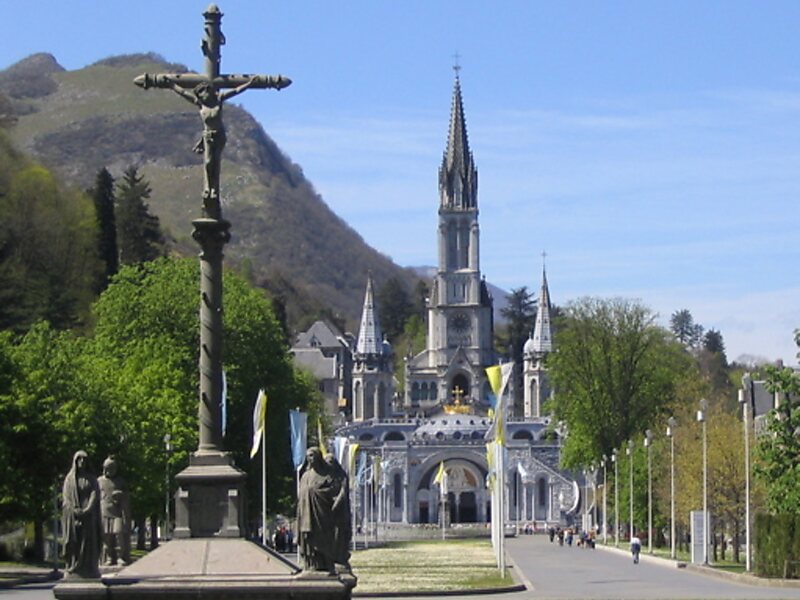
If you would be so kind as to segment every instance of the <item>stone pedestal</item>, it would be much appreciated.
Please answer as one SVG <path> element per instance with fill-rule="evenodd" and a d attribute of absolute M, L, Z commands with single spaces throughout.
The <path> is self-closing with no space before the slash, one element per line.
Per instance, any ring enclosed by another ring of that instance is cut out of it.
<path fill-rule="evenodd" d="M 173 535 L 177 538 L 223 537 L 243 537 L 245 533 L 244 511 L 245 507 L 244 488 L 245 473 L 235 467 L 229 454 L 222 452 L 195 452 L 190 457 L 190 465 L 175 477 L 179 487 L 175 497 L 176 503 L 176 523 Z"/>
<path fill-rule="evenodd" d="M 176 539 L 165 543 L 138 561 L 114 574 L 104 576 L 99 580 L 74 580 L 59 584 L 54 589 L 55 598 L 61 600 L 143 600 L 148 598 L 232 600 L 236 599 L 259 600 L 348 600 L 356 581 L 351 575 L 333 576 L 315 573 L 301 573 L 296 565 L 279 554 L 242 539 L 209 538 L 197 539 Z"/>

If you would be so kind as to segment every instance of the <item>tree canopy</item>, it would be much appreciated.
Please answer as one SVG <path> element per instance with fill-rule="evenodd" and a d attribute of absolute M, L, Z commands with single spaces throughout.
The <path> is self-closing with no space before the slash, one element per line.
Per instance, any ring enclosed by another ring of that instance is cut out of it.
<path fill-rule="evenodd" d="M 769 390 L 778 394 L 779 403 L 775 411 L 768 415 L 765 434 L 759 436 L 756 469 L 756 474 L 766 487 L 767 508 L 774 513 L 784 513 L 800 515 L 800 487 L 798 483 L 800 476 L 800 428 L 800 373 L 790 368 L 769 367 L 767 381 Z"/>
<path fill-rule="evenodd" d="M 107 454 L 116 454 L 131 488 L 134 514 L 140 518 L 162 513 L 165 463 L 169 459 L 172 474 L 186 466 L 188 453 L 197 447 L 198 369 L 199 334 L 198 309 L 199 268 L 193 259 L 161 259 L 140 265 L 123 267 L 95 305 L 95 333 L 87 338 L 56 331 L 43 322 L 15 343 L 9 332 L 0 336 L 0 433 L 0 516 L 39 520 L 49 513 L 53 488 L 69 467 L 71 455 L 80 447 L 89 452 L 97 469 Z M 259 497 L 260 460 L 254 466 L 249 459 L 253 406 L 260 387 L 268 393 L 267 450 L 271 510 L 286 510 L 293 490 L 293 469 L 289 454 L 288 409 L 297 406 L 316 409 L 317 397 L 313 384 L 293 369 L 280 328 L 265 297 L 235 274 L 225 273 L 225 330 L 224 364 L 227 376 L 227 431 L 224 444 L 248 475 L 254 503 Z M 164 450 L 163 436 L 169 432 L 175 451 L 169 458 Z"/>
<path fill-rule="evenodd" d="M 12 148 L 4 133 L 0 131 L 0 328 L 23 332 L 39 319 L 46 319 L 59 329 L 82 324 L 94 297 L 94 285 L 100 266 L 96 256 L 96 228 L 91 201 L 83 194 L 60 184 L 48 170 L 27 160 Z"/>
<path fill-rule="evenodd" d="M 555 392 L 551 407 L 557 420 L 561 420 L 567 425 L 569 433 L 564 446 L 562 460 L 566 466 L 581 466 L 596 460 L 603 454 L 608 456 L 626 440 L 631 439 L 656 422 L 675 399 L 677 383 L 691 368 L 690 358 L 667 331 L 655 325 L 655 315 L 647 308 L 633 301 L 618 299 L 583 298 L 567 305 L 564 316 L 559 319 L 558 351 L 549 357 L 549 365 Z"/>

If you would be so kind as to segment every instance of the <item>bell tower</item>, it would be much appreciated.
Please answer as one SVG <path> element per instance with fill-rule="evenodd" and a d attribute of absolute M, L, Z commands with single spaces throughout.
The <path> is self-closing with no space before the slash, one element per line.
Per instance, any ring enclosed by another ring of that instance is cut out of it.
<path fill-rule="evenodd" d="M 483 401 L 487 394 L 484 368 L 494 363 L 492 308 L 492 300 L 480 271 L 478 208 L 477 196 L 478 176 L 467 134 L 459 70 L 456 65 L 446 148 L 439 171 L 439 199 L 437 240 L 438 250 L 438 264 L 428 304 L 428 330 L 426 351 L 408 360 L 407 367 L 406 406 L 422 408 L 451 403 L 457 397 L 467 404 Z"/>

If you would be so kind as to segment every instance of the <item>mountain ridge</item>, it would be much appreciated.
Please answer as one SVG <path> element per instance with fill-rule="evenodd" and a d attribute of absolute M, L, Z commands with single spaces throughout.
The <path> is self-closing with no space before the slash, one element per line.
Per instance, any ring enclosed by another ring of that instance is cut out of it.
<path fill-rule="evenodd" d="M 183 255 L 198 251 L 191 238 L 190 221 L 201 214 L 202 158 L 190 151 L 201 132 L 197 111 L 176 95 L 162 91 L 146 93 L 132 85 L 133 78 L 145 71 L 186 71 L 186 66 L 170 63 L 153 53 L 107 57 L 79 70 L 65 70 L 51 54 L 37 53 L 0 71 L 0 93 L 9 99 L 17 123 L 9 129 L 13 139 L 26 152 L 77 186 L 89 188 L 100 168 L 106 167 L 117 178 L 127 166 L 136 165 L 151 184 L 150 210 L 157 215 Z M 304 175 L 300 166 L 290 160 L 248 112 L 235 104 L 226 104 L 227 143 L 223 161 L 221 191 L 225 218 L 232 222 L 232 239 L 225 252 L 233 263 L 249 263 L 253 281 L 285 300 L 291 322 L 303 317 L 298 312 L 327 308 L 352 327 L 359 317 L 368 272 L 379 285 L 395 276 L 412 289 L 417 277 L 365 243 L 360 235 L 331 210 Z"/>

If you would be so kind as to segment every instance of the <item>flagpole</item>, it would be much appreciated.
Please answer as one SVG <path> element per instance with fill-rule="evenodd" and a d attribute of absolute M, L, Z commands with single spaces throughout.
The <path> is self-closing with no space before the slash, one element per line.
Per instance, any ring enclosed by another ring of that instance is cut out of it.
<path fill-rule="evenodd" d="M 300 467 L 296 468 L 295 473 L 296 471 L 296 491 L 297 503 L 299 506 L 300 488 L 300 472 L 302 465 Z M 300 551 L 300 546 L 298 538 L 297 551 L 297 562 L 299 565 L 301 560 Z M 299 527 L 299 522 L 298 527 L 297 535 L 300 536 Z"/>
<path fill-rule="evenodd" d="M 262 429 L 262 446 L 261 450 L 262 456 L 262 546 L 267 547 L 267 473 L 266 450 L 266 429 L 265 425 Z"/>

